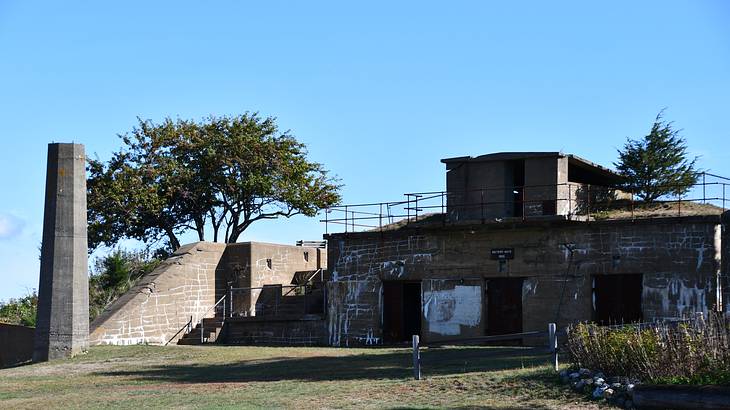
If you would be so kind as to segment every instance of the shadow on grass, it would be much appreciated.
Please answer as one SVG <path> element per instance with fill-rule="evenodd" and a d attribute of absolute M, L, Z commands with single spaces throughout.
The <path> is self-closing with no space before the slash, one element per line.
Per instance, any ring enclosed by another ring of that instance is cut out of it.
<path fill-rule="evenodd" d="M 276 358 L 263 361 L 249 360 L 220 364 L 208 364 L 202 363 L 179 365 L 166 365 L 140 368 L 135 370 L 116 370 L 100 372 L 96 374 L 110 376 L 126 376 L 141 380 L 151 380 L 184 383 L 245 382 L 262 381 L 299 380 L 303 381 L 405 379 L 412 377 L 412 354 L 406 350 L 402 352 L 380 353 L 374 349 L 373 353 L 367 353 L 342 356 L 321 356 L 301 358 Z M 425 377 L 457 374 L 471 372 L 482 372 L 538 366 L 548 363 L 548 357 L 543 350 L 516 348 L 491 348 L 433 348 L 424 350 L 421 355 L 422 373 Z"/>

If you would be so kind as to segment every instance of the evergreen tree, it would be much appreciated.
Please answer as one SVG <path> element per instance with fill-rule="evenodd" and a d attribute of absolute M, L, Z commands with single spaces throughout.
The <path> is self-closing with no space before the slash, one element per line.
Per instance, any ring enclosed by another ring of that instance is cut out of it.
<path fill-rule="evenodd" d="M 625 179 L 624 189 L 633 191 L 640 198 L 645 201 L 650 202 L 668 194 L 679 195 L 685 194 L 698 179 L 699 173 L 695 168 L 697 157 L 688 160 L 687 147 L 685 139 L 679 135 L 679 131 L 672 128 L 673 123 L 663 121 L 664 109 L 657 115 L 649 134 L 642 139 L 636 140 L 628 139 L 623 148 L 618 150 L 619 160 L 613 164 Z"/>

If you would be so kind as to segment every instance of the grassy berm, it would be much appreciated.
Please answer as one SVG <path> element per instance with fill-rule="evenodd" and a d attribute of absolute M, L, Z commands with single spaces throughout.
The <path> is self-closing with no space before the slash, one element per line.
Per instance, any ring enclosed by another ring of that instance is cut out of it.
<path fill-rule="evenodd" d="M 560 386 L 554 374 L 547 366 L 548 356 L 527 348 L 475 347 L 453 347 L 424 349 L 422 356 L 423 380 L 412 380 L 411 350 L 395 348 L 364 349 L 195 346 L 158 347 L 154 346 L 93 347 L 87 354 L 73 358 L 0 370 L 0 408 L 30 408 L 35 409 L 80 408 L 292 408 L 312 410 L 322 408 L 473 408 L 508 409 L 597 408 L 594 404 Z"/>

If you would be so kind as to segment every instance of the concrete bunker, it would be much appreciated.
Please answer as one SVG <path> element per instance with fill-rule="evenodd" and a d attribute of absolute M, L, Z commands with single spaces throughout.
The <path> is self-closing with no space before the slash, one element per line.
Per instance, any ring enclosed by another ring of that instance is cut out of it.
<path fill-rule="evenodd" d="M 727 248 L 721 239 L 728 218 L 721 218 L 722 208 L 707 207 L 693 214 L 595 218 L 591 213 L 597 201 L 629 201 L 632 197 L 616 188 L 620 177 L 608 169 L 568 153 L 502 153 L 445 159 L 447 190 L 441 193 L 407 194 L 407 219 L 354 233 L 356 206 L 349 206 L 351 231 L 327 234 L 329 271 L 327 323 L 329 344 L 341 346 L 401 343 L 410 340 L 408 330 L 427 342 L 545 330 L 550 321 L 562 326 L 581 321 L 594 321 L 606 325 L 675 318 L 722 309 L 726 292 L 721 268 Z M 418 306 L 417 298 L 402 289 L 420 284 L 420 317 L 405 313 L 406 307 Z M 428 213 L 428 197 L 443 201 L 442 213 Z M 519 336 L 518 343 L 545 343 Z M 391 222 L 390 215 L 367 216 Z"/>

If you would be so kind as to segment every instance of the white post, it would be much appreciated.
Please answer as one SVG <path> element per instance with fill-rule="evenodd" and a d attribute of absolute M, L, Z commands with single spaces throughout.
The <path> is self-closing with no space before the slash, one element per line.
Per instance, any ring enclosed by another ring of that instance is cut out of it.
<path fill-rule="evenodd" d="M 420 357 L 419 344 L 419 335 L 412 335 L 413 355 L 413 367 L 414 377 L 416 381 L 421 379 Z"/>
<path fill-rule="evenodd" d="M 556 327 L 556 323 L 549 323 L 548 328 L 548 341 L 549 345 L 548 346 L 550 351 L 552 355 L 553 366 L 555 371 L 557 372 L 559 367 L 558 358 L 557 340 Z"/>

